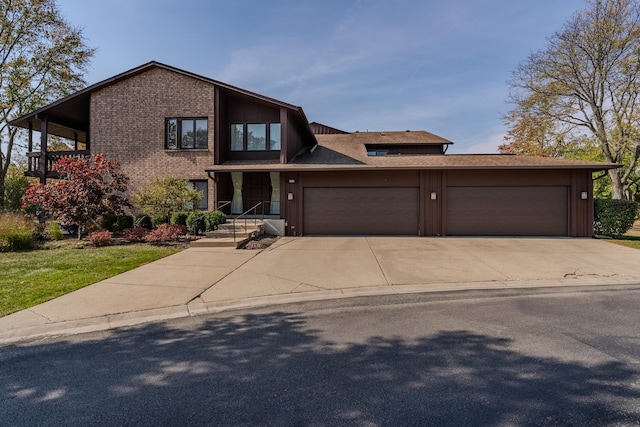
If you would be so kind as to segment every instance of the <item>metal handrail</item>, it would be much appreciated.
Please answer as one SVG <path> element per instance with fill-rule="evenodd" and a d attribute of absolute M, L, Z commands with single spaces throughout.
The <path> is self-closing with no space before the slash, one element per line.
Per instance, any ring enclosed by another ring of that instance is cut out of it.
<path fill-rule="evenodd" d="M 216 210 L 220 210 L 228 205 L 229 205 L 233 202 L 231 201 L 218 201 L 217 204 Z"/>
<path fill-rule="evenodd" d="M 257 208 L 263 204 L 263 202 L 259 202 L 251 208 L 234 218 L 232 222 L 233 232 L 234 242 L 236 242 L 236 229 L 235 225 L 237 220 L 244 216 L 244 230 L 246 233 L 247 227 L 247 218 L 246 216 L 249 212 L 254 211 L 254 226 L 257 226 L 257 222 L 256 213 Z"/>

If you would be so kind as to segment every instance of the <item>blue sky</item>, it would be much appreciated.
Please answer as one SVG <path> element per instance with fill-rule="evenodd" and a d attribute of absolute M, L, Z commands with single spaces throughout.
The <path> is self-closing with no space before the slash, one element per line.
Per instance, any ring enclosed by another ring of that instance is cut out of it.
<path fill-rule="evenodd" d="M 82 27 L 89 45 L 98 49 L 86 79 L 91 84 L 150 61 L 155 60 L 294 104 L 302 106 L 309 119 L 348 131 L 383 130 L 428 130 L 454 142 L 451 153 L 494 153 L 506 132 L 500 116 L 507 112 L 508 80 L 512 72 L 531 52 L 544 47 L 547 38 L 562 27 L 574 12 L 585 7 L 584 0 L 371 0 L 367 1 L 333 0 L 254 0 L 57 0 L 63 15 L 75 26 Z"/>

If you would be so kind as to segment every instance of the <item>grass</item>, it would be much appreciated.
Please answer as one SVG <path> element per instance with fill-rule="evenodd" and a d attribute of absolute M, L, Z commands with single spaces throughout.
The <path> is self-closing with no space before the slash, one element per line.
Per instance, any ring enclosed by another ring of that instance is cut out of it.
<path fill-rule="evenodd" d="M 49 249 L 30 251 L 4 253 L 0 254 L 0 317 L 27 308 L 68 293 L 150 262 L 178 252 L 178 248 L 143 245 L 109 246 L 96 248 L 84 247 L 76 242 L 66 241 L 51 245 Z"/>
<path fill-rule="evenodd" d="M 625 246 L 636 249 L 640 249 L 640 230 L 631 230 L 620 238 L 616 239 L 612 239 L 611 242 L 620 245 Z"/>

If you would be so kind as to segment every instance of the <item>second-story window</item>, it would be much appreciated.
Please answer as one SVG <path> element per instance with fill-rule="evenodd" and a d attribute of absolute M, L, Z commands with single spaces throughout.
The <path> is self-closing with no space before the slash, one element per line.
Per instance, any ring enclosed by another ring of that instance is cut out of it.
<path fill-rule="evenodd" d="M 206 118 L 168 118 L 165 123 L 166 131 L 166 149 L 208 149 L 208 127 Z"/>
<path fill-rule="evenodd" d="M 231 151 L 278 151 L 281 147 L 281 123 L 232 123 L 230 129 L 230 147 Z"/>

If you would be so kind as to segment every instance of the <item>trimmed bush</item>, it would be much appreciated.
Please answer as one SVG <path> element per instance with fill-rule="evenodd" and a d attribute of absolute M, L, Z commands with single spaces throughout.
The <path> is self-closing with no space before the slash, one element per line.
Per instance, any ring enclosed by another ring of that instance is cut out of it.
<path fill-rule="evenodd" d="M 49 221 L 46 226 L 44 232 L 45 237 L 49 240 L 62 240 L 64 237 L 61 227 L 59 223 L 55 221 Z"/>
<path fill-rule="evenodd" d="M 32 223 L 26 220 L 21 215 L 0 215 L 0 252 L 27 250 L 35 247 L 35 236 L 38 228 Z"/>
<path fill-rule="evenodd" d="M 120 232 L 125 229 L 133 227 L 134 220 L 132 216 L 128 215 L 116 215 L 110 214 L 108 215 L 103 215 L 102 219 L 100 224 L 101 228 L 112 232 Z"/>
<path fill-rule="evenodd" d="M 148 229 L 146 230 L 150 230 L 153 228 L 152 219 L 146 214 L 139 214 L 135 216 L 134 227 L 142 227 Z"/>
<path fill-rule="evenodd" d="M 106 246 L 111 243 L 112 235 L 111 231 L 105 230 L 93 232 L 88 235 L 88 239 L 95 247 Z"/>
<path fill-rule="evenodd" d="M 186 225 L 189 231 L 195 235 L 197 235 L 202 231 L 206 231 L 205 213 L 198 211 L 192 211 L 188 216 L 186 221 Z"/>
<path fill-rule="evenodd" d="M 130 215 L 118 215 L 116 223 L 117 227 L 116 231 L 120 232 L 128 228 L 132 228 L 134 224 L 134 217 Z"/>
<path fill-rule="evenodd" d="M 218 225 L 226 222 L 226 215 L 218 210 L 207 213 L 205 217 L 206 230 L 211 231 L 216 230 Z"/>
<path fill-rule="evenodd" d="M 624 235 L 632 226 L 638 215 L 638 203 L 633 201 L 625 200 L 599 199 L 594 199 L 594 234 L 599 235 L 618 237 Z"/>
<path fill-rule="evenodd" d="M 187 227 L 182 225 L 170 224 L 160 224 L 158 228 L 148 233 L 143 239 L 147 243 L 157 244 L 170 241 L 174 241 L 178 239 L 180 235 L 185 235 L 187 232 Z"/>
<path fill-rule="evenodd" d="M 141 242 L 149 232 L 148 228 L 140 227 L 134 227 L 132 228 L 124 229 L 121 233 L 122 237 L 130 242 Z"/>
<path fill-rule="evenodd" d="M 159 227 L 162 224 L 168 224 L 169 222 L 169 217 L 165 214 L 159 214 L 152 217 L 152 224 L 154 229 Z"/>
<path fill-rule="evenodd" d="M 175 212 L 171 215 L 170 222 L 172 224 L 180 225 L 184 226 L 188 225 L 186 223 L 189 213 L 188 212 L 178 211 L 180 212 Z"/>

